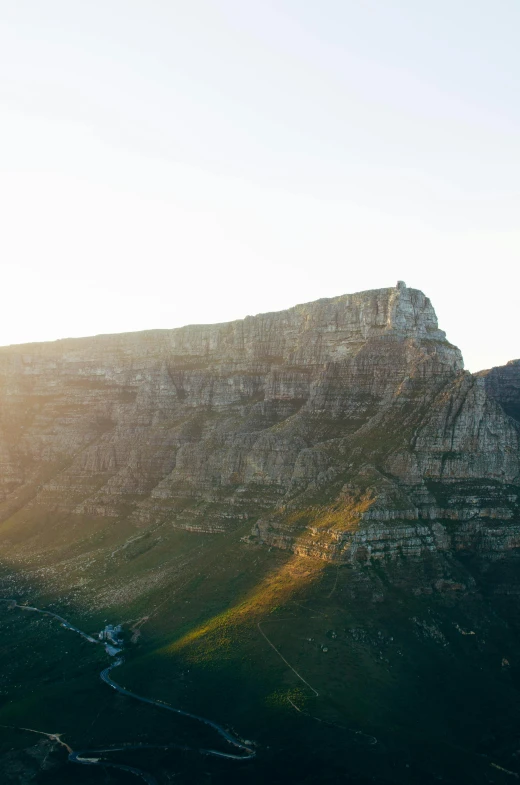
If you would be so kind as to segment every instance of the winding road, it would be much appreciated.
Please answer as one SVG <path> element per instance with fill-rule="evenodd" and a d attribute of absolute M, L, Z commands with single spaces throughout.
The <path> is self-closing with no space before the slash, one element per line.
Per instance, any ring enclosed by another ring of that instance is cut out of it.
<path fill-rule="evenodd" d="M 164 745 L 152 744 L 126 744 L 103 748 L 74 750 L 59 738 L 62 734 L 44 732 L 24 727 L 19 729 L 41 734 L 65 747 L 68 752 L 68 760 L 72 763 L 114 768 L 136 775 L 149 785 L 158 785 L 157 780 L 149 773 L 137 768 L 123 764 L 112 763 L 101 758 L 104 754 L 122 751 L 150 749 L 192 751 L 207 755 L 239 761 L 248 760 L 256 756 L 255 751 L 216 722 L 207 718 L 178 709 L 162 701 L 145 697 L 126 689 L 113 680 L 110 675 L 111 671 L 123 663 L 124 659 L 120 658 L 101 672 L 100 677 L 102 681 L 119 693 L 133 699 L 188 718 L 209 726 L 228 743 L 241 750 L 243 754 L 222 752 L 217 750 L 201 748 L 193 748 L 173 743 Z M 42 614 L 58 620 L 62 626 L 75 632 L 93 644 L 100 644 L 100 641 L 85 633 L 57 614 L 31 606 L 21 605 L 14 599 L 0 598 L 0 602 L 7 603 L 9 607 Z"/>

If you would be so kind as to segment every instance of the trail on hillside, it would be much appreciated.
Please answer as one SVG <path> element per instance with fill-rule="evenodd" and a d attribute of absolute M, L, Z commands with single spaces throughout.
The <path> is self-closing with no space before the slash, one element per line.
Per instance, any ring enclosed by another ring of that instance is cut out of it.
<path fill-rule="evenodd" d="M 329 726 L 338 728 L 345 731 L 366 739 L 369 745 L 377 744 L 377 737 L 367 734 L 359 730 L 355 730 L 342 726 L 337 723 L 322 719 L 302 710 L 292 701 L 290 697 L 286 697 L 288 702 L 298 713 L 302 714 L 311 719 Z M 296 675 L 298 679 L 318 697 L 319 693 L 289 662 L 282 654 L 262 629 L 260 621 L 257 625 L 259 631 L 263 637 L 278 656 L 292 672 Z M 324 613 L 315 609 L 308 608 L 300 603 L 294 603 L 298 606 L 326 617 Z M 264 623 L 276 623 L 290 620 L 286 618 L 282 619 L 264 620 Z"/>
<path fill-rule="evenodd" d="M 261 623 L 258 621 L 257 626 L 259 631 L 269 645 L 297 677 L 300 681 L 306 685 L 314 694 L 317 698 L 319 696 L 319 692 L 306 681 L 286 659 L 277 648 L 271 641 L 261 627 Z M 270 620 L 273 621 L 285 621 L 285 619 L 278 619 L 276 620 Z"/>
<path fill-rule="evenodd" d="M 123 764 L 118 764 L 102 759 L 102 755 L 121 751 L 158 749 L 164 751 L 172 749 L 191 752 L 239 761 L 248 760 L 256 756 L 255 751 L 215 721 L 174 707 L 162 701 L 145 697 L 124 688 L 112 679 L 110 672 L 123 663 L 123 659 L 119 658 L 100 673 L 101 680 L 120 694 L 133 699 L 188 718 L 209 726 L 228 743 L 234 746 L 246 754 L 233 754 L 205 748 L 194 748 L 174 743 L 166 744 L 123 744 L 103 748 L 74 750 L 61 739 L 62 733 L 49 733 L 34 729 L 21 727 L 17 729 L 40 734 L 65 747 L 68 752 L 68 759 L 71 763 L 100 766 L 106 768 L 115 768 L 137 776 L 149 785 L 159 785 L 154 776 L 143 770 Z M 6 603 L 11 607 L 52 617 L 60 622 L 61 626 L 74 632 L 90 642 L 99 645 L 100 641 L 87 634 L 56 613 L 31 606 L 21 605 L 13 598 L 0 598 L 0 602 Z"/>

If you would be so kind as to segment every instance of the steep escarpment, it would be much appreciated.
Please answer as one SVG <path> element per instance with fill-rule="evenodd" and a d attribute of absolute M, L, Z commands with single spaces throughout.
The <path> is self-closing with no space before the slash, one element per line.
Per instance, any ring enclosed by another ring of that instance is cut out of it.
<path fill-rule="evenodd" d="M 485 388 L 488 394 L 493 398 L 498 401 L 506 413 L 520 423 L 520 358 L 509 362 L 504 366 L 491 369 L 487 371 L 483 371 L 478 375 L 484 378 Z"/>
<path fill-rule="evenodd" d="M 448 342 L 425 295 L 400 283 L 395 287 L 334 298 L 224 324 L 0 348 L 0 578 L 5 646 L 0 649 L 0 721 L 7 740 L 0 750 L 0 768 L 14 783 L 27 770 L 48 778 L 51 759 L 55 781 L 70 782 L 66 755 L 28 746 L 43 732 L 54 745 L 56 727 L 73 750 L 99 750 L 109 778 L 113 762 L 156 773 L 157 780 L 235 782 L 224 757 L 212 769 L 206 737 L 192 727 L 152 719 L 151 708 L 166 704 L 244 734 L 259 752 L 246 773 L 251 782 L 436 782 L 489 783 L 517 776 L 520 507 L 520 390 L 518 361 L 474 375 L 464 371 L 460 351 Z M 128 694 L 115 697 L 98 677 L 106 658 L 102 648 L 58 625 L 54 613 L 93 636 L 109 622 L 122 623 L 126 658 L 118 673 Z M 146 711 L 133 711 L 129 695 L 148 696 Z M 149 752 L 158 745 L 175 746 L 174 757 Z M 52 615 L 22 612 L 26 602 Z M 187 749 L 204 751 L 199 769 L 193 756 Z M 237 783 L 244 777 L 243 762 L 237 765 Z"/>
<path fill-rule="evenodd" d="M 369 562 L 374 559 L 399 558 L 406 556 L 422 557 L 429 553 L 455 553 L 463 551 L 493 560 L 506 552 L 515 558 L 520 542 L 520 428 L 487 393 L 481 378 L 462 373 L 457 375 L 428 400 L 421 402 L 412 410 L 397 397 L 356 433 L 321 445 L 331 456 L 337 478 L 328 485 L 329 491 L 335 485 L 337 493 L 326 500 L 303 495 L 280 506 L 273 515 L 258 522 L 255 533 L 264 541 L 311 555 L 337 560 Z"/>
<path fill-rule="evenodd" d="M 3 349 L 0 354 L 2 410 L 2 458 L 3 500 L 9 500 L 13 492 L 38 488 L 37 501 L 75 511 L 82 509 L 106 515 L 118 515 L 122 504 L 134 505 L 147 496 L 160 502 L 195 496 L 209 499 L 224 487 L 268 485 L 274 494 L 289 487 L 296 465 L 306 461 L 300 453 L 331 431 L 359 428 L 407 377 L 415 375 L 415 388 L 431 378 L 441 378 L 461 366 L 460 354 L 444 340 L 429 301 L 420 293 L 402 287 L 341 297 L 224 325 L 188 327 L 176 330 L 101 337 Z M 301 412 L 298 423 L 281 434 L 279 427 Z"/>
<path fill-rule="evenodd" d="M 475 376 L 463 371 L 462 357 L 438 327 L 434 309 L 425 295 L 400 283 L 396 287 L 337 297 L 231 323 L 8 347 L 0 350 L 0 460 L 1 464 L 0 513 L 8 525 L 10 543 L 23 542 L 22 531 L 27 522 L 41 521 L 36 538 L 60 515 L 83 537 L 92 521 L 124 521 L 136 533 L 161 524 L 194 531 L 225 532 L 250 521 L 253 540 L 333 561 L 359 561 L 465 550 L 493 559 L 504 552 L 513 553 L 520 538 L 519 500 L 520 496 L 518 368 L 516 364 Z"/>

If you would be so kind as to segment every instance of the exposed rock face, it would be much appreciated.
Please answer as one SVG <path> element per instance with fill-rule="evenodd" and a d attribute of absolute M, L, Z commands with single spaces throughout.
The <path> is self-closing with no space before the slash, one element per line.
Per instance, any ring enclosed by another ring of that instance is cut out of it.
<path fill-rule="evenodd" d="M 4 521 L 18 511 L 31 516 L 57 510 L 83 521 L 85 516 L 126 519 L 143 528 L 166 520 L 176 527 L 218 532 L 250 520 L 255 536 L 266 543 L 333 560 L 362 560 L 465 549 L 495 560 L 520 544 L 520 362 L 474 376 L 464 371 L 461 355 L 438 328 L 433 306 L 423 294 L 400 283 L 396 287 L 342 296 L 225 324 L 62 341 L 0 349 L 0 512 Z"/>
<path fill-rule="evenodd" d="M 499 402 L 506 413 L 520 423 L 520 359 L 510 361 L 506 366 L 491 369 L 488 371 L 483 371 L 479 375 L 483 377 L 485 381 L 485 389 L 490 396 Z"/>

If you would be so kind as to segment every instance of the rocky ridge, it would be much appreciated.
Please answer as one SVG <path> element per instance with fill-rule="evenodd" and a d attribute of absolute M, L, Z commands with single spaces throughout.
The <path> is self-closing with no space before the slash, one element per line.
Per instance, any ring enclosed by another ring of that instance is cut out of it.
<path fill-rule="evenodd" d="M 439 329 L 433 307 L 423 293 L 400 282 L 394 287 L 333 298 L 228 323 L 0 348 L 0 521 L 45 521 L 47 516 L 64 516 L 81 530 L 90 521 L 125 520 L 136 532 L 161 524 L 196 531 L 219 533 L 248 524 L 254 541 L 337 562 L 361 562 L 462 552 L 490 562 L 515 555 L 520 541 L 520 360 L 475 376 L 464 371 L 461 354 Z"/>

